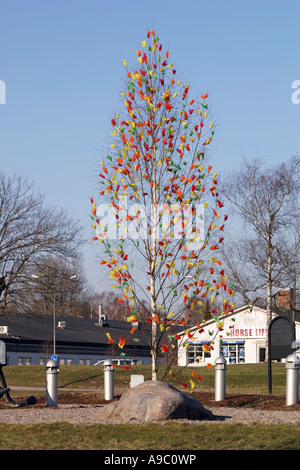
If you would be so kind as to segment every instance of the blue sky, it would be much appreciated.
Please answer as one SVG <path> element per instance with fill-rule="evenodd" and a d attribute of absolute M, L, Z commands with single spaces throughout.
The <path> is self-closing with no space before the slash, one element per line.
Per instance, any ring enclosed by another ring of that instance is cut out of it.
<path fill-rule="evenodd" d="M 110 137 L 109 123 L 119 106 L 123 80 L 125 73 L 122 59 L 135 60 L 138 49 L 148 30 L 153 28 L 166 49 L 170 50 L 172 61 L 176 69 L 185 76 L 194 94 L 208 92 L 217 126 L 213 150 L 213 166 L 221 173 L 238 167 L 243 155 L 249 158 L 260 156 L 268 165 L 282 161 L 300 152 L 300 106 L 292 103 L 292 82 L 300 79 L 299 45 L 300 41 L 300 0 L 184 0 L 153 0 L 149 2 L 133 0 L 109 2 L 102 0 L 0 0 L 0 79 L 6 83 L 6 105 L 0 104 L 0 169 L 9 174 L 15 172 L 33 180 L 37 187 L 46 193 L 48 203 L 65 208 L 71 216 L 87 226 L 85 236 L 91 238 L 89 197 L 96 195 L 97 172 L 105 141 Z M 100 290 L 106 289 L 104 273 L 97 264 L 97 253 L 89 242 L 83 250 L 87 275 L 92 285 Z"/>

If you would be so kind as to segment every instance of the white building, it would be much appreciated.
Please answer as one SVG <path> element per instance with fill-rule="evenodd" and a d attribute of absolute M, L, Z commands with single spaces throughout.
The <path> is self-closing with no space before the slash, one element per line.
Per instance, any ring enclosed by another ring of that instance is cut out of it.
<path fill-rule="evenodd" d="M 193 366 L 200 365 L 214 364 L 216 358 L 223 354 L 228 364 L 233 363 L 257 363 L 266 361 L 266 351 L 268 334 L 266 309 L 261 307 L 255 307 L 243 306 L 235 309 L 231 314 L 214 319 L 209 320 L 201 324 L 201 328 L 197 327 L 191 328 L 181 335 L 183 337 L 178 342 L 178 365 L 182 366 L 189 365 Z M 295 339 L 300 340 L 300 318 L 297 314 L 295 324 Z M 273 319 L 279 313 L 273 313 Z"/>

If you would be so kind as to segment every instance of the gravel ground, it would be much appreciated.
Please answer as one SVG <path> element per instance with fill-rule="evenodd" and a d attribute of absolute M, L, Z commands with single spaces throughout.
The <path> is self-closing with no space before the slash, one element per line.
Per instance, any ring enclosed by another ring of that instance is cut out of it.
<path fill-rule="evenodd" d="M 44 394 L 38 395 L 37 405 L 26 407 L 15 407 L 8 403 L 3 397 L 0 401 L 0 422 L 15 424 L 29 424 L 63 422 L 86 425 L 91 424 L 106 424 L 119 423 L 114 420 L 105 420 L 103 411 L 108 402 L 104 400 L 103 393 L 97 393 L 93 391 L 74 391 L 68 389 L 68 393 L 59 393 L 58 407 L 45 406 L 46 400 Z M 254 423 L 261 424 L 300 424 L 300 403 L 287 407 L 285 405 L 285 396 L 245 395 L 230 395 L 223 401 L 215 402 L 213 393 L 200 392 L 192 394 L 207 409 L 213 413 L 214 420 L 188 421 L 192 424 L 215 423 L 227 423 L 232 424 L 239 423 L 249 425 Z M 116 392 L 114 401 L 119 399 L 125 390 L 119 388 Z M 134 424 L 144 424 L 136 421 Z M 27 398 L 28 394 L 21 398 Z M 179 422 L 188 420 L 176 420 Z"/>
<path fill-rule="evenodd" d="M 0 407 L 0 422 L 15 424 L 32 424 L 41 423 L 68 422 L 72 424 L 110 424 L 117 423 L 117 421 L 106 421 L 101 418 L 101 412 L 103 405 L 72 405 L 63 404 L 55 407 L 42 406 L 23 408 Z M 221 407 L 209 407 L 214 416 L 214 420 L 188 421 L 192 424 L 215 423 L 240 423 L 250 425 L 254 423 L 259 424 L 300 424 L 300 411 L 271 411 L 252 409 L 241 409 Z M 186 421 L 188 420 L 178 420 L 178 422 Z M 142 423 L 133 423 L 136 424 L 144 424 Z"/>

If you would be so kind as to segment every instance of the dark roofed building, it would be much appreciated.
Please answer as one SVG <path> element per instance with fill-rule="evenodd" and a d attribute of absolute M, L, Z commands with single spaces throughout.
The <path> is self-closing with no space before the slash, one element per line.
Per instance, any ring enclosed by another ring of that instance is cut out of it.
<path fill-rule="evenodd" d="M 138 324 L 134 334 L 130 333 L 133 325 L 129 322 L 124 321 L 100 319 L 56 316 L 54 329 L 54 317 L 46 315 L 40 317 L 16 315 L 8 316 L 0 316 L 0 340 L 4 341 L 6 345 L 8 365 L 35 364 L 45 364 L 54 351 L 59 358 L 61 364 L 72 364 L 93 365 L 99 360 L 108 358 L 117 357 L 121 354 L 146 364 L 151 362 L 150 349 L 145 338 L 145 334 L 151 334 Z M 123 349 L 118 346 L 120 336 L 126 340 Z M 114 343 L 109 343 L 109 336 L 114 339 Z M 55 342 L 54 337 L 55 330 Z"/>

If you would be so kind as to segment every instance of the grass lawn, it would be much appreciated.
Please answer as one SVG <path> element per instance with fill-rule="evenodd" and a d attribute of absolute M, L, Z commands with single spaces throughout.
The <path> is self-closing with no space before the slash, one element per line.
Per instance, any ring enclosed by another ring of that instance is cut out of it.
<path fill-rule="evenodd" d="M 251 426 L 226 424 L 208 424 L 196 425 L 183 423 L 169 422 L 164 424 L 130 425 L 72 425 L 68 423 L 58 423 L 31 425 L 6 425 L 0 422 L 0 450 L 125 450 L 129 451 L 142 450 L 166 450 L 170 451 L 189 450 L 300 450 L 300 425 L 262 425 L 256 424 Z"/>
<path fill-rule="evenodd" d="M 260 364 L 228 364 L 226 374 L 226 391 L 229 393 L 235 393 L 268 394 L 268 367 L 266 363 Z M 103 370 L 103 366 L 88 366 L 64 365 L 59 367 L 58 384 L 59 388 L 87 389 L 103 389 L 104 381 Z M 44 366 L 6 366 L 3 369 L 8 386 L 28 386 L 45 387 L 46 375 Z M 203 381 L 199 384 L 202 391 L 213 391 L 215 374 L 214 368 L 210 369 L 206 367 L 198 367 L 194 368 L 188 367 L 182 370 L 182 368 L 174 367 L 172 371 L 176 376 L 170 383 L 181 390 L 184 382 L 188 383 L 191 378 L 194 370 L 197 376 L 202 375 Z M 114 378 L 115 388 L 130 387 L 130 374 L 139 374 L 144 375 L 145 380 L 151 380 L 151 366 L 138 365 L 131 366 L 129 370 L 125 369 L 121 366 L 115 368 Z M 272 366 L 272 394 L 284 394 L 286 385 L 286 371 L 285 364 L 275 362 Z M 158 380 L 162 378 L 164 371 L 163 367 L 159 371 Z M 167 376 L 165 380 L 167 381 L 171 376 Z M 176 375 L 179 370 L 181 370 L 180 374 Z"/>

